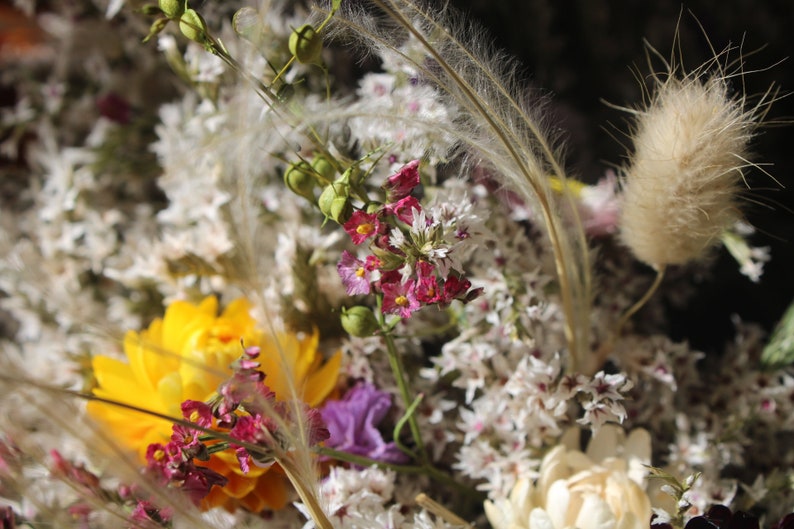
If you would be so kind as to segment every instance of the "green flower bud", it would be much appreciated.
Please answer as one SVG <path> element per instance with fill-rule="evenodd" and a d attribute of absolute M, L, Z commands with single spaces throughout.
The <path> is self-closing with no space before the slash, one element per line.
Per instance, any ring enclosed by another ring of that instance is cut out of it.
<path fill-rule="evenodd" d="M 182 16 L 185 10 L 185 0 L 159 0 L 158 2 L 160 10 L 162 11 L 164 15 L 170 19 L 176 19 Z"/>
<path fill-rule="evenodd" d="M 179 25 L 180 30 L 185 37 L 196 42 L 203 44 L 206 42 L 207 30 L 206 23 L 199 13 L 192 9 L 186 9 L 180 18 Z"/>
<path fill-rule="evenodd" d="M 328 181 L 332 180 L 336 173 L 336 169 L 326 157 L 322 155 L 318 155 L 313 159 L 312 164 L 312 168 L 323 178 Z"/>
<path fill-rule="evenodd" d="M 284 179 L 285 183 L 290 190 L 298 195 L 314 202 L 314 188 L 316 183 L 316 179 L 314 171 L 310 165 L 306 161 L 301 161 L 297 163 L 292 163 L 284 173 Z"/>
<path fill-rule="evenodd" d="M 343 309 L 341 317 L 342 328 L 352 336 L 359 337 L 366 337 L 371 336 L 380 328 L 372 309 L 364 306 L 355 306 L 348 309 Z"/>
<path fill-rule="evenodd" d="M 761 359 L 762 366 L 767 369 L 778 369 L 794 363 L 794 302 L 788 308 L 774 330 L 770 340 L 762 352 Z"/>
<path fill-rule="evenodd" d="M 300 63 L 319 63 L 323 44 L 320 36 L 310 24 L 305 24 L 291 33 L 288 46 L 290 51 Z"/>
<path fill-rule="evenodd" d="M 378 258 L 381 263 L 381 270 L 394 270 L 404 265 L 405 263 L 405 257 L 394 253 L 393 251 L 379 248 L 373 245 L 370 249 L 374 255 Z"/>
<path fill-rule="evenodd" d="M 166 27 L 170 20 L 166 18 L 159 18 L 154 21 L 151 26 L 148 35 L 144 38 L 142 42 L 145 43 L 149 41 L 153 37 L 159 34 Z"/>

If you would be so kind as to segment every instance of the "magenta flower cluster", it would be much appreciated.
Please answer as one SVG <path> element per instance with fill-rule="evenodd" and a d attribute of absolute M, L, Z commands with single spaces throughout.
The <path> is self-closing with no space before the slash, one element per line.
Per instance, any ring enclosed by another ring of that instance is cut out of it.
<path fill-rule="evenodd" d="M 274 455 L 288 450 L 290 441 L 280 425 L 297 423 L 295 406 L 276 400 L 275 395 L 264 383 L 265 376 L 256 360 L 260 353 L 259 347 L 249 347 L 232 367 L 233 375 L 220 386 L 217 396 L 207 403 L 187 399 L 181 406 L 183 417 L 188 424 L 173 424 L 170 442 L 164 445 L 157 443 L 149 445 L 146 456 L 148 469 L 163 483 L 184 490 L 197 505 L 209 492 L 212 486 L 225 486 L 227 479 L 211 469 L 197 465 L 195 461 L 208 461 L 211 453 L 224 449 L 233 449 L 241 470 L 245 474 L 249 472 L 251 462 L 263 466 L 271 465 L 275 460 Z M 319 411 L 299 402 L 297 412 L 303 415 L 301 422 L 307 425 L 310 445 L 313 446 L 328 438 L 329 433 L 323 422 Z M 212 431 L 224 431 L 232 441 L 219 441 Z"/>
<path fill-rule="evenodd" d="M 155 443 L 149 445 L 146 452 L 147 469 L 160 483 L 182 490 L 197 506 L 214 485 L 223 486 L 228 482 L 225 477 L 210 469 L 196 464 L 196 460 L 201 461 L 209 461 L 209 454 L 206 445 L 199 440 L 201 430 L 174 424 L 171 439 L 167 444 Z M 208 405 L 202 403 L 188 400 L 181 405 L 184 418 L 200 427 L 208 429 L 213 425 Z"/>
<path fill-rule="evenodd" d="M 405 165 L 396 173 L 388 178 L 383 186 L 387 201 L 373 210 L 356 210 L 342 226 L 356 246 L 368 242 L 373 253 L 361 259 L 344 250 L 337 268 L 348 295 L 362 295 L 378 293 L 383 295 L 382 312 L 407 318 L 424 305 L 448 306 L 453 300 L 469 301 L 479 295 L 480 290 L 471 290 L 471 282 L 455 272 L 442 273 L 433 255 L 442 254 L 447 250 L 445 241 L 433 239 L 432 220 L 423 209 L 419 200 L 410 194 L 420 184 L 419 159 Z M 399 231 L 404 244 L 395 244 L 394 229 Z M 422 233 L 422 237 L 413 237 L 411 233 Z"/>

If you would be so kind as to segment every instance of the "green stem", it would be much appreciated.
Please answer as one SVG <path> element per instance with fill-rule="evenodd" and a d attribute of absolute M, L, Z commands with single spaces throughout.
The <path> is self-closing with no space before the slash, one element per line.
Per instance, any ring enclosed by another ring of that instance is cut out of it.
<path fill-rule="evenodd" d="M 401 358 L 398 352 L 392 335 L 390 327 L 386 325 L 385 318 L 381 309 L 377 311 L 380 313 L 380 323 L 387 350 L 387 354 L 391 369 L 394 375 L 405 409 L 409 410 L 414 400 L 411 396 L 405 376 L 405 369 Z M 416 414 L 413 413 L 408 416 L 408 422 L 410 430 L 418 451 L 419 461 L 424 465 L 429 461 L 426 449 L 423 442 L 418 422 L 416 418 Z M 382 308 L 382 297 L 378 295 L 378 309 Z"/>

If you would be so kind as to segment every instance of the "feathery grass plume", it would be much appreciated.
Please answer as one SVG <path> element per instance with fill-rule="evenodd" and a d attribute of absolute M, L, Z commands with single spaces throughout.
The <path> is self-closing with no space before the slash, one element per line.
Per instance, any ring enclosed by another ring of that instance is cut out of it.
<path fill-rule="evenodd" d="M 750 161 L 749 143 L 775 96 L 773 87 L 752 103 L 746 94 L 731 95 L 729 81 L 732 77 L 742 78 L 742 56 L 738 60 L 738 67 L 728 62 L 730 47 L 687 75 L 674 63 L 665 62 L 666 72 L 651 75 L 651 82 L 657 86 L 646 108 L 632 111 L 636 119 L 633 135 L 634 150 L 624 171 L 622 209 L 620 220 L 621 238 L 639 260 L 659 270 L 669 265 L 680 265 L 699 258 L 710 248 L 719 243 L 722 233 L 740 219 L 739 198 L 745 168 L 754 165 Z"/>
<path fill-rule="evenodd" d="M 435 87 L 457 113 L 452 129 L 441 132 L 455 136 L 460 151 L 473 163 L 489 167 L 505 186 L 514 191 L 534 209 L 544 222 L 554 255 L 566 324 L 566 336 L 571 355 L 569 370 L 588 370 L 585 355 L 589 349 L 589 317 L 591 302 L 591 277 L 587 243 L 578 218 L 571 222 L 565 221 L 550 187 L 551 176 L 565 181 L 566 173 L 561 161 L 561 150 L 550 128 L 544 122 L 541 101 L 520 96 L 526 92 L 516 76 L 516 65 L 491 49 L 486 38 L 474 28 L 461 22 L 462 15 L 437 4 L 427 5 L 409 0 L 373 0 L 374 9 L 368 11 L 344 4 L 332 23 L 332 36 L 357 40 L 382 54 L 396 56 L 418 72 L 420 81 Z M 404 46 L 408 43 L 412 45 L 411 52 Z"/>

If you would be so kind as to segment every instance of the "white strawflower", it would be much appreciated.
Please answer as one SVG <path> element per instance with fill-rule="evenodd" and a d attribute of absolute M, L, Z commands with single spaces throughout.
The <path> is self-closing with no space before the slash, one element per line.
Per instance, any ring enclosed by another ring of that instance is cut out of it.
<path fill-rule="evenodd" d="M 572 437 L 568 434 L 563 443 L 553 449 L 544 457 L 537 480 L 522 479 L 517 482 L 507 499 L 485 502 L 486 515 L 494 529 L 647 529 L 652 514 L 651 503 L 644 486 L 645 469 L 642 465 L 650 462 L 650 433 L 640 429 L 632 431 L 627 437 L 622 429 L 613 425 L 606 425 L 599 430 L 589 444 L 586 453 L 570 448 Z"/>
<path fill-rule="evenodd" d="M 749 165 L 748 143 L 770 100 L 764 97 L 754 106 L 747 108 L 745 97 L 730 98 L 725 77 L 717 75 L 707 78 L 701 69 L 679 80 L 672 73 L 659 87 L 647 108 L 636 112 L 636 129 L 633 135 L 635 151 L 625 172 L 622 209 L 620 222 L 622 239 L 638 259 L 657 268 L 684 263 L 699 257 L 709 248 L 719 242 L 721 234 L 740 218 L 737 196 L 743 181 L 743 169 Z"/>

